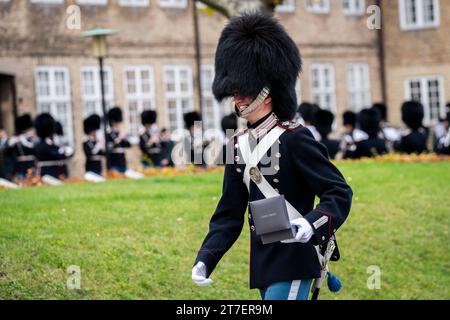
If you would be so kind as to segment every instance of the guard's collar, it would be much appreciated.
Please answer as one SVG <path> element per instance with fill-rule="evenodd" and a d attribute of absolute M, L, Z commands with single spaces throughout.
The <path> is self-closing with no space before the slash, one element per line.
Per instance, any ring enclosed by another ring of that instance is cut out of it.
<path fill-rule="evenodd" d="M 250 135 L 257 139 L 263 136 L 264 135 L 276 125 L 278 120 L 277 116 L 272 112 L 271 112 L 253 124 L 247 123 L 247 129 Z"/>

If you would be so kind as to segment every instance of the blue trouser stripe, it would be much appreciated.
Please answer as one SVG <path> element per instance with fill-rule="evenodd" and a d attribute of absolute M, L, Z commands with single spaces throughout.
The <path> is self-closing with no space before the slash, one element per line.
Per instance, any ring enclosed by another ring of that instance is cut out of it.
<path fill-rule="evenodd" d="M 264 290 L 260 290 L 260 293 L 263 300 L 288 300 L 289 295 L 291 291 L 292 286 L 295 285 L 294 281 L 290 281 L 288 282 L 282 282 L 271 285 Z M 296 300 L 308 300 L 308 298 L 312 282 L 312 279 L 300 280 L 300 285 L 297 293 Z"/>

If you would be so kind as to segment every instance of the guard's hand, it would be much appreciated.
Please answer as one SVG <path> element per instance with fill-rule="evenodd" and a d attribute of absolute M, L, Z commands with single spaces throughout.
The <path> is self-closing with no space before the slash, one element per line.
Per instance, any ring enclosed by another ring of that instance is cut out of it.
<path fill-rule="evenodd" d="M 202 262 L 200 261 L 193 267 L 192 272 L 192 280 L 198 285 L 202 287 L 210 286 L 211 285 L 213 281 L 211 279 L 207 278 L 206 277 L 206 265 Z"/>
<path fill-rule="evenodd" d="M 296 242 L 305 243 L 309 242 L 314 232 L 311 226 L 307 220 L 303 218 L 299 218 L 291 221 L 291 225 L 297 227 L 297 232 L 295 238 L 290 240 L 284 241 L 281 242 L 283 243 L 292 243 Z"/>

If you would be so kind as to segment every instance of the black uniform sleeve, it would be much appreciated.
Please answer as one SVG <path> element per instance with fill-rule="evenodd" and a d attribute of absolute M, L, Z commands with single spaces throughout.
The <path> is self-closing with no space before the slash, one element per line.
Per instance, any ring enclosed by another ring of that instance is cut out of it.
<path fill-rule="evenodd" d="M 320 202 L 315 209 L 308 213 L 304 214 L 304 218 L 310 223 L 314 231 L 314 235 L 312 239 L 313 243 L 318 244 L 325 244 L 330 238 L 343 223 L 347 217 L 350 211 L 352 198 L 352 191 L 342 175 L 336 167 L 328 160 L 326 148 L 315 140 L 310 132 L 305 128 L 302 127 L 295 130 L 292 137 L 289 148 L 292 152 L 293 160 L 300 173 L 308 183 L 313 192 L 320 198 Z"/>
<path fill-rule="evenodd" d="M 243 228 L 245 213 L 248 201 L 248 192 L 242 180 L 242 173 L 237 173 L 235 164 L 226 164 L 223 182 L 223 190 L 221 198 L 209 224 L 209 231 L 199 251 L 194 265 L 200 261 L 205 263 L 207 270 L 207 278 L 211 274 L 222 257 L 230 248 L 238 238 Z"/>

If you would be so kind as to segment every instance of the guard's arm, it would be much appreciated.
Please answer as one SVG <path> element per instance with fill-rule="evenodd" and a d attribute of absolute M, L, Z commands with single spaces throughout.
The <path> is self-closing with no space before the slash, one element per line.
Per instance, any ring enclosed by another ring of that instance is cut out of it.
<path fill-rule="evenodd" d="M 242 173 L 237 172 L 235 164 L 226 164 L 223 182 L 223 190 L 221 198 L 215 211 L 210 221 L 209 227 L 209 231 L 199 251 L 196 259 L 194 265 L 201 261 L 206 265 L 206 277 L 209 277 L 222 257 L 231 247 L 238 238 L 242 230 L 246 210 L 248 201 L 248 192 L 242 180 Z"/>
<path fill-rule="evenodd" d="M 346 219 L 350 211 L 352 198 L 352 190 L 338 169 L 329 161 L 326 147 L 315 140 L 307 128 L 302 127 L 296 129 L 293 133 L 290 149 L 293 159 L 299 172 L 309 184 L 314 193 L 320 198 L 320 202 L 315 209 L 310 212 L 305 214 L 304 218 L 309 222 L 313 229 L 314 233 L 312 237 L 313 244 L 322 244 L 326 243 Z"/>

